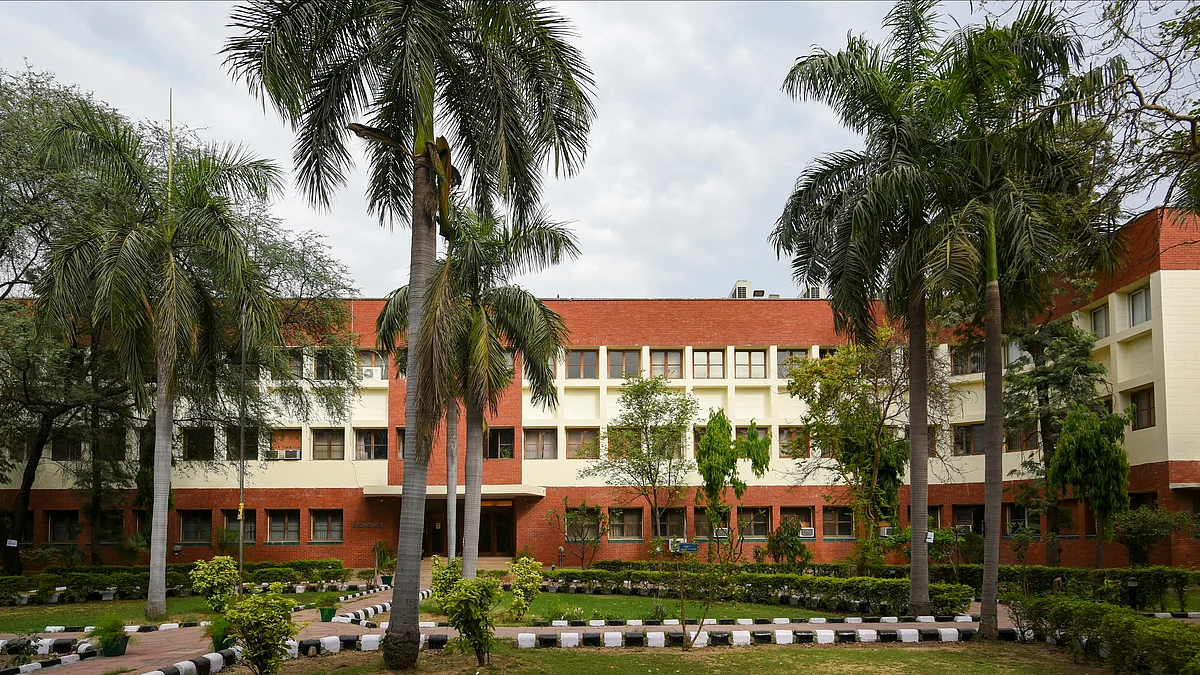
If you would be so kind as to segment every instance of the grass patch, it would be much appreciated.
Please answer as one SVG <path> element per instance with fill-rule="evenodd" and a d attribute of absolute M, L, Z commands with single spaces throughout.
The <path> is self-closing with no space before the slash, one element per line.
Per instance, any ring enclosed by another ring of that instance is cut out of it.
<path fill-rule="evenodd" d="M 666 612 L 666 618 L 680 618 L 679 601 L 668 598 L 654 598 L 637 596 L 542 593 L 534 600 L 529 611 L 519 625 L 529 625 L 535 620 L 550 620 L 557 617 L 557 610 L 576 607 L 582 610 L 582 619 L 640 619 L 644 620 L 652 617 L 656 604 L 661 603 Z M 805 618 L 832 616 L 842 616 L 842 613 L 823 610 L 816 611 L 787 605 L 773 605 L 731 602 L 712 603 L 707 618 L 772 618 L 776 617 Z M 445 620 L 445 616 L 435 601 L 425 601 L 420 604 L 421 620 Z M 687 605 L 688 618 L 699 619 L 704 608 L 699 604 L 690 601 Z M 501 608 L 511 603 L 511 593 L 504 593 Z"/>
<path fill-rule="evenodd" d="M 0 633 L 40 633 L 50 625 L 73 626 L 96 625 L 106 619 L 116 617 L 131 625 L 144 623 L 145 600 L 113 600 L 63 604 L 31 605 L 0 607 Z M 203 597 L 192 596 L 185 598 L 167 598 L 168 617 L 156 623 L 208 620 L 212 615 Z M 297 604 L 311 603 L 320 594 L 316 593 L 286 595 Z"/>
<path fill-rule="evenodd" d="M 834 647 L 758 646 L 746 648 L 707 648 L 686 653 L 677 650 L 593 649 L 517 650 L 509 644 L 499 647 L 489 668 L 476 668 L 474 656 L 433 651 L 422 652 L 415 672 L 428 674 L 477 673 L 489 675 L 570 673 L 574 675 L 594 675 L 618 673 L 673 673 L 700 672 L 722 675 L 814 673 L 819 674 L 868 673 L 882 675 L 921 674 L 932 675 L 1092 675 L 1105 672 L 1094 666 L 1073 664 L 1067 653 L 1046 645 L 988 644 L 920 645 L 842 645 Z M 359 652 L 290 661 L 284 665 L 283 675 L 370 675 L 386 672 L 380 654 Z"/>
<path fill-rule="evenodd" d="M 136 670 L 133 668 L 117 668 L 115 669 L 109 670 L 102 673 L 102 675 L 122 675 L 125 673 L 133 672 Z"/>

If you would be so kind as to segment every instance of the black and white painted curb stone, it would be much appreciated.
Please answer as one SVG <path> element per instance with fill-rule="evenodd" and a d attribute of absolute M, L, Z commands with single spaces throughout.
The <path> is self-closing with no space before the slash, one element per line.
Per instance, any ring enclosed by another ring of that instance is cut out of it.
<path fill-rule="evenodd" d="M 207 654 L 157 669 L 143 675 L 210 675 L 218 672 L 223 669 L 235 665 L 240 658 L 241 650 L 240 646 Z"/>
<path fill-rule="evenodd" d="M 830 629 L 804 630 L 781 629 L 769 630 L 688 630 L 694 647 L 721 646 L 749 646 L 755 644 L 827 644 L 892 642 L 905 643 L 928 642 L 956 642 L 973 640 L 977 633 L 975 629 L 941 628 L 918 629 L 913 627 L 893 630 L 861 629 L 834 630 Z M 544 648 L 608 647 L 612 648 L 629 647 L 661 648 L 683 645 L 684 631 L 661 631 L 631 632 L 609 631 L 608 632 L 518 633 L 517 644 L 521 649 Z"/>
<path fill-rule="evenodd" d="M 791 618 L 784 617 L 764 618 L 705 618 L 702 625 L 739 625 L 836 624 L 920 623 L 973 623 L 979 621 L 979 616 L 961 614 L 960 615 L 867 617 Z M 651 626 L 681 626 L 679 619 L 651 620 L 632 619 L 628 620 L 597 620 L 577 620 L 533 621 L 533 627 L 605 627 L 626 626 L 630 627 Z M 688 619 L 685 625 L 696 625 L 700 623 L 698 619 Z"/>
<path fill-rule="evenodd" d="M 36 642 L 38 655 L 50 656 L 57 655 L 52 658 L 27 664 L 22 666 L 0 669 L 0 675 L 16 675 L 46 668 L 73 663 L 100 655 L 98 650 L 88 641 L 79 641 L 69 638 L 43 638 L 32 642 Z M 13 640 L 6 640 L 0 639 L 0 653 L 10 653 L 25 645 L 27 641 L 23 639 Z"/>

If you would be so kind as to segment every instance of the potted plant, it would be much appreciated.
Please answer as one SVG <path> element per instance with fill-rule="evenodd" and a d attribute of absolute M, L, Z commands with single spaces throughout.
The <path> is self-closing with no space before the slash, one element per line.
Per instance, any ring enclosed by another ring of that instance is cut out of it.
<path fill-rule="evenodd" d="M 123 621 L 115 616 L 100 623 L 87 635 L 90 639 L 100 647 L 101 654 L 106 657 L 113 656 L 121 656 L 125 654 L 127 646 L 134 640 L 126 631 Z"/>
<path fill-rule="evenodd" d="M 382 585 L 391 585 L 396 562 L 394 553 L 387 543 L 382 540 L 377 540 L 373 548 L 376 572 L 380 577 Z"/>
<path fill-rule="evenodd" d="M 355 578 L 359 581 L 363 582 L 363 589 L 369 588 L 373 584 L 375 576 L 374 571 L 370 569 L 359 569 L 355 571 Z"/>
<path fill-rule="evenodd" d="M 330 622 L 341 604 L 337 601 L 339 596 L 335 593 L 322 593 L 316 600 L 317 607 L 321 617 L 321 622 Z"/>
<path fill-rule="evenodd" d="M 229 621 L 223 616 L 215 616 L 212 621 L 205 629 L 205 634 L 211 637 L 214 652 L 232 648 L 236 639 L 230 634 L 231 628 Z"/>

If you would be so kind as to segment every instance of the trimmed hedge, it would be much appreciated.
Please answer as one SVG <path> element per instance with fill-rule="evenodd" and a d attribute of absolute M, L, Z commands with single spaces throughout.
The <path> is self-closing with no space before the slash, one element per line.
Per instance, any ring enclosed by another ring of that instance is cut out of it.
<path fill-rule="evenodd" d="M 249 575 L 249 581 L 256 584 L 269 583 L 279 583 L 287 585 L 297 583 L 299 579 L 299 575 L 296 570 L 284 567 L 269 567 L 259 569 Z"/>
<path fill-rule="evenodd" d="M 902 614 L 907 611 L 909 584 L 907 579 L 889 579 L 869 577 L 841 577 L 787 574 L 770 574 L 736 571 L 731 574 L 725 595 L 717 599 L 759 603 L 775 603 L 784 595 L 797 595 L 805 598 L 808 606 L 831 609 L 842 608 L 868 612 Z M 661 589 L 670 596 L 682 578 L 686 587 L 695 576 L 695 572 L 620 571 L 559 569 L 543 573 L 547 580 L 595 588 L 624 586 L 629 581 L 631 586 Z M 931 585 L 931 603 L 936 614 L 951 614 L 965 612 L 974 594 L 969 586 L 937 583 Z M 865 609 L 858 603 L 866 603 Z"/>
<path fill-rule="evenodd" d="M 1043 641 L 1050 637 L 1058 644 L 1070 650 L 1075 657 L 1105 658 L 1107 667 L 1114 673 L 1154 672 L 1200 675 L 1200 626 L 1175 620 L 1148 618 L 1124 607 L 1057 596 L 1029 598 L 1012 604 L 1009 611 L 1021 632 L 1030 631 L 1034 640 Z"/>

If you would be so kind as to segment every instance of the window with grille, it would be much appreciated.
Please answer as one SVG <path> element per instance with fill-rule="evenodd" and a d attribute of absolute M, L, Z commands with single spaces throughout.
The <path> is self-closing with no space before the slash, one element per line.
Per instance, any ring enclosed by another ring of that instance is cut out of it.
<path fill-rule="evenodd" d="M 854 537 L 854 518 L 852 509 L 847 507 L 824 507 L 823 512 L 823 537 Z"/>
<path fill-rule="evenodd" d="M 256 541 L 256 515 L 254 509 L 243 509 L 244 538 L 247 543 L 252 543 Z M 237 517 L 238 513 L 238 509 L 223 509 L 224 528 L 235 534 L 237 533 L 239 525 Z"/>
<path fill-rule="evenodd" d="M 1031 428 L 1010 432 L 1006 437 L 1006 452 L 1024 452 L 1033 451 L 1039 449 L 1039 443 L 1038 430 L 1032 427 Z"/>
<path fill-rule="evenodd" d="M 610 540 L 620 539 L 633 540 L 643 540 L 643 512 L 641 508 L 609 508 L 609 527 L 608 536 Z"/>
<path fill-rule="evenodd" d="M 608 377 L 611 379 L 620 379 L 626 376 L 640 376 L 640 351 L 632 350 L 608 350 Z"/>
<path fill-rule="evenodd" d="M 744 379 L 759 379 L 766 378 L 766 350 L 736 350 L 735 355 L 735 378 Z"/>
<path fill-rule="evenodd" d="M 51 443 L 51 459 L 54 461 L 66 462 L 67 461 L 82 461 L 83 457 L 83 449 L 82 440 L 75 438 L 58 438 Z"/>
<path fill-rule="evenodd" d="M 523 432 L 525 436 L 524 455 L 525 459 L 557 459 L 557 429 L 527 429 Z"/>
<path fill-rule="evenodd" d="M 698 379 L 721 379 L 725 378 L 724 369 L 724 350 L 693 350 L 693 378 Z"/>
<path fill-rule="evenodd" d="M 269 525 L 268 542 L 299 542 L 299 528 L 300 514 L 299 510 L 268 510 Z"/>
<path fill-rule="evenodd" d="M 181 532 L 180 541 L 191 543 L 211 543 L 212 535 L 212 512 L 207 510 L 180 510 Z"/>
<path fill-rule="evenodd" d="M 345 453 L 345 429 L 318 429 L 313 431 L 313 460 L 343 460 Z"/>
<path fill-rule="evenodd" d="M 567 440 L 567 459 L 594 459 L 599 458 L 599 430 L 595 428 L 586 428 L 572 429 L 568 428 L 566 432 Z"/>
<path fill-rule="evenodd" d="M 388 456 L 388 434 L 386 429 L 356 430 L 356 460 L 386 460 Z"/>
<path fill-rule="evenodd" d="M 1009 536 L 1013 534 L 1020 528 L 1030 529 L 1036 533 L 1040 533 L 1040 516 L 1031 514 L 1027 508 L 1023 506 L 1015 504 L 1005 504 L 1006 532 Z"/>
<path fill-rule="evenodd" d="M 678 350 L 651 350 L 651 377 L 661 377 L 667 379 L 680 379 L 683 377 L 682 366 L 682 351 Z"/>
<path fill-rule="evenodd" d="M 514 458 L 514 453 L 515 437 L 513 428 L 489 428 L 487 434 L 487 459 L 510 459 Z"/>
<path fill-rule="evenodd" d="M 957 345 L 951 348 L 952 375 L 962 375 L 982 373 L 984 369 L 984 356 L 982 346 Z"/>
<path fill-rule="evenodd" d="M 572 350 L 567 353 L 567 379 L 598 379 L 598 350 Z"/>
<path fill-rule="evenodd" d="M 312 530 L 312 541 L 329 542 L 339 542 L 343 540 L 343 514 L 341 509 L 336 510 L 311 510 Z"/>

